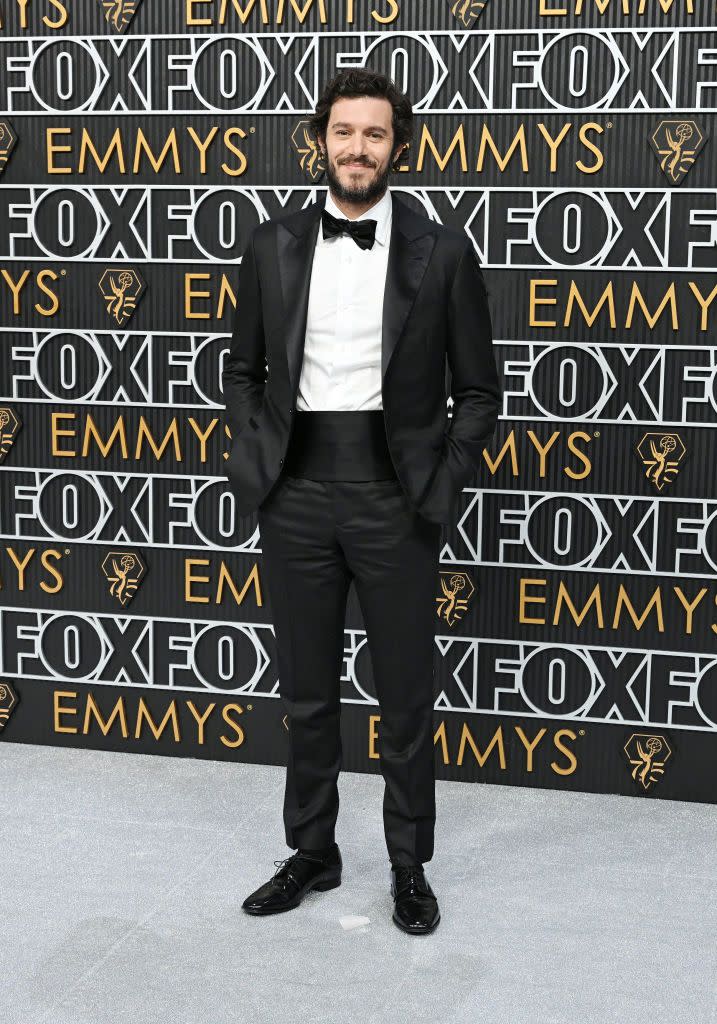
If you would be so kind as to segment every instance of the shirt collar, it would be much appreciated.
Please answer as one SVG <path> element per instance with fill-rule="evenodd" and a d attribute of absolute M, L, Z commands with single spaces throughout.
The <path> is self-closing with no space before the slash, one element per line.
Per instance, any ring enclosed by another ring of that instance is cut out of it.
<path fill-rule="evenodd" d="M 391 192 L 388 187 L 382 197 L 374 205 L 359 216 L 356 220 L 375 219 L 377 223 L 375 233 L 375 238 L 382 246 L 387 243 L 392 214 L 392 203 Z M 338 207 L 334 201 L 329 190 L 326 191 L 325 209 L 334 216 L 343 219 L 347 219 L 345 214 Z"/>

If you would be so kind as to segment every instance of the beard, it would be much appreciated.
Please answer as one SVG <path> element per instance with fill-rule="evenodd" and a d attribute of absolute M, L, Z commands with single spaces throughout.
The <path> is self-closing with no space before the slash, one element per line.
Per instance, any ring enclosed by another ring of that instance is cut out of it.
<path fill-rule="evenodd" d="M 331 163 L 327 156 L 326 176 L 329 187 L 333 195 L 342 200 L 349 202 L 364 203 L 381 197 L 387 189 L 390 171 L 389 165 L 369 182 L 365 184 L 358 183 L 349 185 L 343 184 L 335 174 Z"/>

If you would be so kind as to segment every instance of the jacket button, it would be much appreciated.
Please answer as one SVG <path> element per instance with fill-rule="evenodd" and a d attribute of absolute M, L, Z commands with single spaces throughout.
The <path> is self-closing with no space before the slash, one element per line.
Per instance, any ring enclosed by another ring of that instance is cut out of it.
<path fill-rule="evenodd" d="M 282 457 L 279 461 L 280 466 L 282 463 L 283 465 L 284 460 Z"/>

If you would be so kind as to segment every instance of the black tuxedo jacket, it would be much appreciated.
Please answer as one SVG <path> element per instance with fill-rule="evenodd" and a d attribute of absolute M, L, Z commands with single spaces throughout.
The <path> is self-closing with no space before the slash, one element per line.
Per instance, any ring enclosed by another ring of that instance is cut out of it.
<path fill-rule="evenodd" d="M 430 521 L 450 523 L 457 497 L 481 463 L 483 448 L 494 432 L 502 397 L 492 343 L 492 327 L 483 276 L 471 240 L 463 233 L 431 221 L 392 192 L 392 218 L 382 319 L 382 403 L 388 446 L 400 482 L 410 502 Z M 256 510 L 281 474 L 295 410 L 302 361 L 313 256 L 326 194 L 310 207 L 260 224 L 253 231 L 239 267 L 237 311 L 229 350 L 222 369 L 222 385 L 232 442 L 225 468 L 241 516 Z M 452 417 L 447 414 L 447 385 L 453 398 Z"/>

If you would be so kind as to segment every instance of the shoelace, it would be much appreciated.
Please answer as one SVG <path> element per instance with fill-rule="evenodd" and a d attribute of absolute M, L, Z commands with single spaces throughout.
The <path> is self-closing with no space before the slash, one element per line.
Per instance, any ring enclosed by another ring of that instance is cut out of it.
<path fill-rule="evenodd" d="M 321 863 L 323 859 L 313 857 L 308 854 L 302 854 L 299 851 L 282 860 L 276 860 L 273 862 L 277 869 L 274 874 L 273 878 L 279 882 L 291 879 L 297 884 L 301 884 L 299 879 L 292 875 L 290 868 L 286 873 L 283 879 L 277 877 L 284 865 L 292 864 L 300 857 Z"/>
<path fill-rule="evenodd" d="M 282 860 L 276 860 L 273 862 L 277 869 L 274 874 L 274 878 L 278 873 L 282 866 L 286 864 L 291 860 L 292 860 L 294 855 L 292 855 Z"/>
<path fill-rule="evenodd" d="M 299 882 L 291 873 L 290 867 L 284 876 L 280 878 L 279 873 L 284 866 L 293 862 L 297 855 L 296 853 L 282 860 L 275 860 L 274 865 L 278 868 L 274 873 L 273 878 L 277 883 L 285 885 L 292 879 L 297 885 Z"/>
<path fill-rule="evenodd" d="M 409 866 L 399 866 L 396 872 L 396 896 L 401 895 L 407 891 L 412 895 L 429 895 L 426 888 L 426 881 L 423 869 Z"/>

